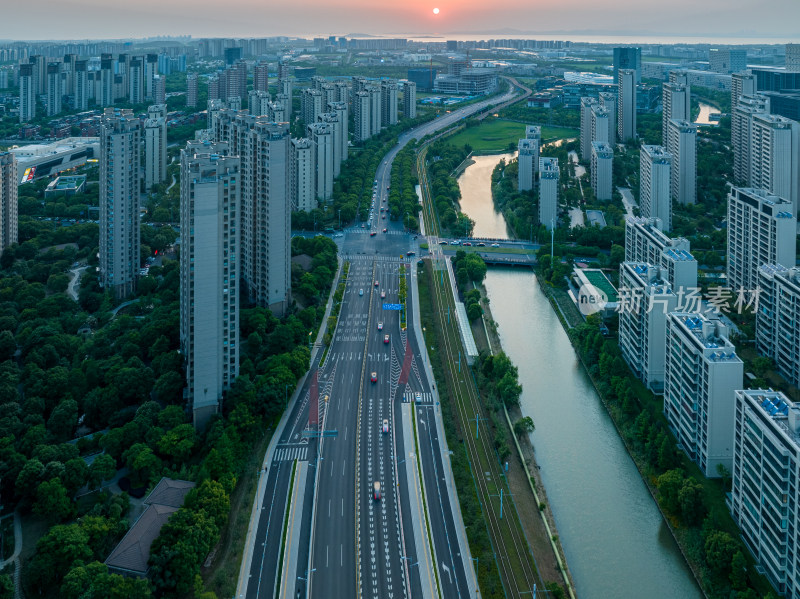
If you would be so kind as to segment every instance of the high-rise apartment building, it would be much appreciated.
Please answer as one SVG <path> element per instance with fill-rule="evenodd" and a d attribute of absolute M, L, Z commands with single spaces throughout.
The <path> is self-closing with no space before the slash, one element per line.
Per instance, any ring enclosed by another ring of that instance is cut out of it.
<path fill-rule="evenodd" d="M 637 102 L 636 98 L 637 92 L 636 72 L 630 69 L 620 69 L 618 73 L 617 83 L 618 89 L 618 115 L 617 119 L 618 135 L 619 141 L 624 143 L 630 139 L 636 138 L 636 110 Z"/>
<path fill-rule="evenodd" d="M 18 188 L 17 161 L 13 153 L 2 151 L 0 155 L 0 253 L 10 245 L 18 242 Z"/>
<path fill-rule="evenodd" d="M 113 106 L 115 100 L 114 85 L 114 61 L 110 54 L 101 56 L 100 67 L 100 82 L 99 99 L 98 104 L 102 107 L 106 107 Z M 131 103 L 134 103 L 131 98 Z"/>
<path fill-rule="evenodd" d="M 691 97 L 690 86 L 678 83 L 664 83 L 662 87 L 662 143 L 666 144 L 668 137 L 668 124 L 671 119 L 689 121 L 691 121 Z"/>
<path fill-rule="evenodd" d="M 523 191 L 532 190 L 535 182 L 535 172 L 534 163 L 538 168 L 539 152 L 539 147 L 538 140 L 524 139 L 520 139 L 518 143 L 518 190 Z"/>
<path fill-rule="evenodd" d="M 727 327 L 713 314 L 677 312 L 667 314 L 664 380 L 664 413 L 681 449 L 695 462 L 706 477 L 720 477 L 717 468 L 720 464 L 730 472 L 733 455 L 734 393 L 743 385 L 743 364 L 736 354 L 734 345 L 729 341 Z"/>
<path fill-rule="evenodd" d="M 217 142 L 227 142 L 232 155 L 240 156 L 242 187 L 242 237 L 241 264 L 242 280 L 248 294 L 249 301 L 271 309 L 274 314 L 282 316 L 290 305 L 290 216 L 291 212 L 290 189 L 290 138 L 287 123 L 275 123 L 263 118 L 221 109 L 215 119 L 211 136 Z"/>
<path fill-rule="evenodd" d="M 599 104 L 593 104 L 590 110 L 591 126 L 591 132 L 592 142 L 609 142 L 610 138 L 610 131 L 611 119 L 607 109 Z"/>
<path fill-rule="evenodd" d="M 270 114 L 271 97 L 269 93 L 255 90 L 250 90 L 248 93 L 248 111 L 250 115 L 257 116 L 264 116 Z"/>
<path fill-rule="evenodd" d="M 749 186 L 766 189 L 771 193 L 787 200 L 792 204 L 792 211 L 796 216 L 800 203 L 800 124 L 796 121 L 777 115 L 759 113 L 752 116 L 750 163 L 750 176 Z"/>
<path fill-rule="evenodd" d="M 354 133 L 354 141 L 358 142 L 362 142 L 368 139 L 371 135 L 371 127 L 372 121 L 370 113 L 371 109 L 370 95 L 366 92 L 356 92 L 353 97 Z"/>
<path fill-rule="evenodd" d="M 166 77 L 162 75 L 156 75 L 153 79 L 153 101 L 157 104 L 166 104 Z"/>
<path fill-rule="evenodd" d="M 36 115 L 36 102 L 34 74 L 34 65 L 30 64 L 21 64 L 19 72 L 19 122 L 24 123 L 34 119 Z"/>
<path fill-rule="evenodd" d="M 800 505 L 797 499 L 800 474 L 800 406 L 778 391 L 749 389 L 735 391 L 734 451 L 729 505 L 734 520 L 740 529 L 742 538 L 754 557 L 757 564 L 778 591 L 781 596 L 795 598 L 800 594 L 800 556 L 796 550 L 797 532 L 800 528 Z"/>
<path fill-rule="evenodd" d="M 127 77 L 128 81 L 128 99 L 131 104 L 142 104 L 145 100 L 145 72 L 144 61 L 142 57 L 131 57 L 128 67 L 129 68 Z"/>
<path fill-rule="evenodd" d="M 758 287 L 759 291 L 756 315 L 756 348 L 759 354 L 773 359 L 779 372 L 794 385 L 800 387 L 800 310 L 800 267 L 788 268 L 780 264 L 764 264 L 758 268 Z"/>
<path fill-rule="evenodd" d="M 349 133 L 348 112 L 348 106 L 343 102 L 337 101 L 328 103 L 328 111 L 337 115 L 341 132 L 340 141 L 341 146 L 338 154 L 340 162 L 344 162 L 348 156 Z M 336 167 L 337 176 L 341 167 Z"/>
<path fill-rule="evenodd" d="M 53 116 L 60 113 L 62 109 L 62 98 L 64 94 L 64 79 L 61 69 L 61 63 L 53 62 L 46 65 L 47 72 L 46 87 L 47 93 L 46 112 L 48 116 Z"/>
<path fill-rule="evenodd" d="M 753 117 L 757 114 L 768 114 L 770 110 L 770 104 L 768 96 L 758 95 L 740 95 L 736 107 L 732 110 L 731 127 L 732 144 L 734 157 L 733 166 L 734 181 L 739 184 L 746 185 L 752 180 L 751 165 L 751 157 L 753 146 Z"/>
<path fill-rule="evenodd" d="M 640 199 L 639 203 L 641 216 L 645 218 L 655 218 L 660 219 L 663 231 L 668 232 L 671 228 L 672 207 L 670 185 L 671 187 L 671 169 L 672 157 L 662 146 L 642 145 L 640 151 Z"/>
<path fill-rule="evenodd" d="M 310 88 L 303 89 L 301 97 L 301 109 L 303 121 L 306 125 L 310 125 L 316 123 L 318 115 L 322 113 L 325 105 L 323 102 L 324 97 L 321 91 Z"/>
<path fill-rule="evenodd" d="M 269 92 L 269 74 L 268 63 L 265 61 L 260 61 L 254 66 L 253 77 L 254 87 L 255 91 Z"/>
<path fill-rule="evenodd" d="M 139 200 L 141 179 L 140 156 L 140 122 L 130 110 L 107 109 L 102 119 L 100 134 L 99 266 L 102 286 L 119 300 L 135 292 L 140 262 L 140 239 Z"/>
<path fill-rule="evenodd" d="M 762 189 L 732 187 L 728 196 L 727 227 L 727 286 L 734 290 L 754 290 L 758 284 L 758 268 L 764 264 L 780 264 L 791 268 L 795 262 L 796 219 L 789 202 Z"/>
<path fill-rule="evenodd" d="M 341 169 L 342 155 L 342 139 L 344 132 L 344 123 L 341 122 L 339 114 L 335 112 L 327 112 L 318 115 L 318 123 L 323 123 L 329 126 L 331 136 L 332 148 L 332 158 L 333 178 L 338 177 Z"/>
<path fill-rule="evenodd" d="M 381 91 L 379 86 L 368 86 L 366 90 L 370 98 L 370 113 L 371 123 L 370 127 L 371 135 L 377 135 L 381 130 L 381 124 L 383 120 L 382 113 Z"/>
<path fill-rule="evenodd" d="M 181 153 L 181 175 L 180 332 L 181 346 L 186 368 L 187 390 L 195 427 L 201 430 L 213 415 L 219 412 L 224 391 L 228 390 L 238 374 L 239 358 L 239 298 L 241 243 L 241 183 L 239 157 L 226 156 L 228 149 L 225 144 L 214 145 L 207 142 L 190 141 Z"/>
<path fill-rule="evenodd" d="M 166 107 L 165 103 L 148 107 L 148 116 L 144 124 L 145 166 L 144 173 L 145 189 L 150 190 L 153 186 L 165 182 L 167 175 L 167 140 Z"/>
<path fill-rule="evenodd" d="M 738 104 L 740 96 L 751 96 L 756 94 L 757 90 L 755 77 L 750 71 L 732 72 L 731 79 L 731 113 L 735 110 Z"/>
<path fill-rule="evenodd" d="M 591 158 L 592 126 L 592 108 L 598 103 L 596 98 L 591 97 L 581 97 L 580 102 L 580 140 L 581 160 L 588 162 Z"/>
<path fill-rule="evenodd" d="M 671 119 L 668 124 L 668 133 L 666 149 L 672 155 L 671 178 L 671 193 L 673 200 L 683 204 L 694 204 L 697 199 L 697 187 L 696 183 L 697 175 L 697 126 L 686 120 L 679 120 Z"/>
<path fill-rule="evenodd" d="M 237 111 L 237 112 L 241 110 L 242 102 L 242 98 L 239 96 L 229 96 L 225 104 L 226 108 L 233 111 Z"/>
<path fill-rule="evenodd" d="M 147 54 L 144 58 L 144 101 L 154 101 L 154 81 L 155 77 L 158 73 L 158 54 Z"/>
<path fill-rule="evenodd" d="M 76 60 L 74 64 L 73 83 L 71 90 L 73 97 L 73 106 L 75 110 L 84 111 L 88 109 L 88 102 L 90 95 L 88 75 L 88 60 Z"/>
<path fill-rule="evenodd" d="M 558 194 L 560 182 L 560 171 L 557 158 L 547 157 L 541 157 L 539 160 L 539 171 L 540 175 L 539 186 L 539 208 L 538 212 L 540 224 L 544 225 L 548 230 L 552 230 L 555 226 L 558 216 Z"/>
<path fill-rule="evenodd" d="M 406 81 L 403 86 L 403 116 L 406 118 L 412 119 L 416 118 L 416 83 L 410 81 Z"/>
<path fill-rule="evenodd" d="M 198 77 L 196 73 L 187 73 L 186 79 L 187 85 L 186 106 L 189 108 L 196 108 L 198 100 Z"/>
<path fill-rule="evenodd" d="M 309 212 L 317 207 L 315 176 L 315 146 L 309 138 L 293 139 L 291 140 L 290 175 L 290 191 L 292 210 L 298 210 Z"/>
<path fill-rule="evenodd" d="M 40 95 L 46 92 L 46 71 L 47 57 L 38 53 L 37 55 L 30 55 L 29 62 L 32 66 L 34 95 Z"/>
<path fill-rule="evenodd" d="M 633 298 L 624 309 L 619 311 L 619 344 L 622 355 L 634 374 L 652 391 L 659 393 L 663 390 L 666 340 L 666 313 L 676 310 L 678 299 L 667 278 L 667 273 L 659 266 L 637 262 L 624 262 L 620 264 L 619 289 Z"/>
<path fill-rule="evenodd" d="M 686 293 L 691 289 L 697 288 L 697 275 L 698 267 L 697 262 L 690 252 L 690 242 L 684 238 L 670 238 L 662 231 L 663 223 L 659 218 L 627 217 L 625 228 L 625 260 L 632 262 L 642 262 L 655 265 L 660 265 L 666 273 L 667 278 L 673 289 L 680 293 Z"/>
<path fill-rule="evenodd" d="M 603 201 L 610 201 L 612 196 L 613 149 L 606 141 L 594 141 L 592 144 L 591 167 L 591 183 L 596 199 Z"/>
<path fill-rule="evenodd" d="M 616 144 L 617 132 L 617 115 L 618 111 L 617 100 L 617 94 L 610 92 L 599 92 L 598 98 L 600 105 L 608 111 L 609 127 L 609 136 L 608 143 L 613 146 Z"/>
<path fill-rule="evenodd" d="M 381 90 L 381 125 L 385 127 L 396 124 L 398 120 L 398 86 L 396 81 L 390 80 L 381 81 L 380 92 Z"/>
<path fill-rule="evenodd" d="M 626 69 L 634 70 L 636 74 L 636 83 L 641 83 L 641 48 L 637 47 L 618 47 L 613 49 L 613 71 L 614 81 L 618 80 L 618 74 L 619 70 Z"/>
<path fill-rule="evenodd" d="M 334 146 L 336 145 L 332 125 L 321 122 L 312 124 L 307 127 L 308 136 L 314 147 L 315 178 L 317 199 L 326 202 L 332 198 L 334 174 Z"/>

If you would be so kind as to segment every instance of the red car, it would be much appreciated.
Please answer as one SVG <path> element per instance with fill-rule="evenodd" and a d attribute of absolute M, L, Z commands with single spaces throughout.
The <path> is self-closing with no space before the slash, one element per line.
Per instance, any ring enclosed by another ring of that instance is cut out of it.
<path fill-rule="evenodd" d="M 384 344 L 388 344 L 390 341 L 390 337 L 388 334 L 384 336 Z"/>
<path fill-rule="evenodd" d="M 387 228 L 383 228 L 382 232 L 385 233 L 387 233 Z"/>
<path fill-rule="evenodd" d="M 371 375 L 371 381 L 372 383 L 376 383 L 377 381 L 377 374 L 376 372 L 372 372 Z"/>
<path fill-rule="evenodd" d="M 376 236 L 376 232 L 372 231 L 371 233 L 370 231 L 370 235 L 371 237 Z"/>
<path fill-rule="evenodd" d="M 374 283 L 374 286 L 377 287 L 379 286 L 379 282 L 377 279 Z"/>

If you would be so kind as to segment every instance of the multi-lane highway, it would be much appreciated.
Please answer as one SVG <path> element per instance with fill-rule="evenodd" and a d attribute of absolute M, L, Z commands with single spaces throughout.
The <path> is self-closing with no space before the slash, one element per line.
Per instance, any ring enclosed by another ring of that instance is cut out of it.
<path fill-rule="evenodd" d="M 414 258 L 404 258 L 409 250 L 418 251 L 417 238 L 403 231 L 403 223 L 381 218 L 380 206 L 386 207 L 392 160 L 408 141 L 441 130 L 490 104 L 512 98 L 513 92 L 456 110 L 401 136 L 400 141 L 380 164 L 376 177 L 373 213 L 369 227 L 350 229 L 341 240 L 340 251 L 350 268 L 335 333 L 326 354 L 316 350 L 310 370 L 281 420 L 267 453 L 253 509 L 237 593 L 237 598 L 355 597 L 466 597 L 475 595 L 475 580 L 449 470 L 436 393 L 414 325 Z M 390 304 L 399 304 L 401 278 L 409 290 L 403 308 L 408 328 L 401 327 L 401 312 Z"/>

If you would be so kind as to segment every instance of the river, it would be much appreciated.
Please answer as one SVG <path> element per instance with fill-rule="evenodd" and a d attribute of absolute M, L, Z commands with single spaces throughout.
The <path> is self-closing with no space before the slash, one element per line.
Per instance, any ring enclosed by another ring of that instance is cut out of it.
<path fill-rule="evenodd" d="M 709 118 L 712 113 L 719 113 L 719 109 L 718 109 L 713 106 L 700 102 L 699 107 L 700 111 L 697 118 L 693 123 L 700 125 L 719 125 L 718 121 L 713 121 Z"/>
<path fill-rule="evenodd" d="M 567 336 L 532 272 L 526 270 L 491 268 L 485 282 L 493 315 L 498 323 L 503 348 L 518 366 L 523 392 L 520 405 L 524 414 L 532 417 L 537 427 L 532 437 L 543 480 L 557 524 L 558 532 L 580 599 L 610 598 L 691 599 L 702 597 L 698 587 L 586 373 L 581 366 Z M 473 178 L 471 171 L 489 174 L 501 156 L 479 157 L 460 178 L 463 210 L 476 220 L 476 236 L 506 237 L 502 216 L 493 211 L 487 174 Z"/>

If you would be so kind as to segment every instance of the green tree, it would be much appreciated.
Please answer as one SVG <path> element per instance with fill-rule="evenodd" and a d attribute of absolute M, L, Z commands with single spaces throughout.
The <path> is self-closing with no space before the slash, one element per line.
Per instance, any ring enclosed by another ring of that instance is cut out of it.
<path fill-rule="evenodd" d="M 116 462 L 113 457 L 106 453 L 102 453 L 96 457 L 90 466 L 88 480 L 90 488 L 95 489 L 99 487 L 104 480 L 109 480 L 114 477 L 117 469 Z"/>
<path fill-rule="evenodd" d="M 161 471 L 162 463 L 161 459 L 146 445 L 142 443 L 137 443 L 124 453 L 124 458 L 129 469 L 133 474 L 132 480 L 136 483 L 141 485 L 145 485 Z"/>
<path fill-rule="evenodd" d="M 659 493 L 659 498 L 662 505 L 667 511 L 673 514 L 678 514 L 680 507 L 679 493 L 683 486 L 684 478 L 682 469 L 674 469 L 666 472 L 657 478 L 657 485 Z"/>
<path fill-rule="evenodd" d="M 518 438 L 528 434 L 532 433 L 536 429 L 533 421 L 531 417 L 526 416 L 518 419 L 514 424 L 514 431 Z"/>
<path fill-rule="evenodd" d="M 684 523 L 690 526 L 694 526 L 700 524 L 705 516 L 705 508 L 702 485 L 693 478 L 689 476 L 684 482 L 678 494 L 678 501 L 680 505 L 680 510 Z"/>
<path fill-rule="evenodd" d="M 14 585 L 12 580 L 10 576 L 6 574 L 0 574 L 0 599 L 13 599 L 14 595 Z"/>
<path fill-rule="evenodd" d="M 747 586 L 747 562 L 745 557 L 741 550 L 738 550 L 733 556 L 731 562 L 730 582 L 733 589 L 739 591 L 744 590 Z"/>
<path fill-rule="evenodd" d="M 190 455 L 197 440 L 193 425 L 189 424 L 181 424 L 166 432 L 161 438 L 158 443 L 158 449 L 159 453 L 170 458 L 176 463 L 183 463 Z"/>
<path fill-rule="evenodd" d="M 730 534 L 726 532 L 718 530 L 712 530 L 707 536 L 704 544 L 706 561 L 710 569 L 715 573 L 721 577 L 726 577 L 730 575 L 734 554 L 739 550 L 736 542 Z"/>
<path fill-rule="evenodd" d="M 41 590 L 52 588 L 58 581 L 62 580 L 70 568 L 78 561 L 84 562 L 91 558 L 92 553 L 88 543 L 88 535 L 77 524 L 55 525 L 42 537 L 37 541 L 36 552 L 31 562 L 28 575 L 31 585 L 35 588 Z"/>
<path fill-rule="evenodd" d="M 36 493 L 36 500 L 33 506 L 33 512 L 46 518 L 51 522 L 59 522 L 68 519 L 74 515 L 75 509 L 70 497 L 66 489 L 61 481 L 57 479 L 52 479 L 39 484 Z"/>

